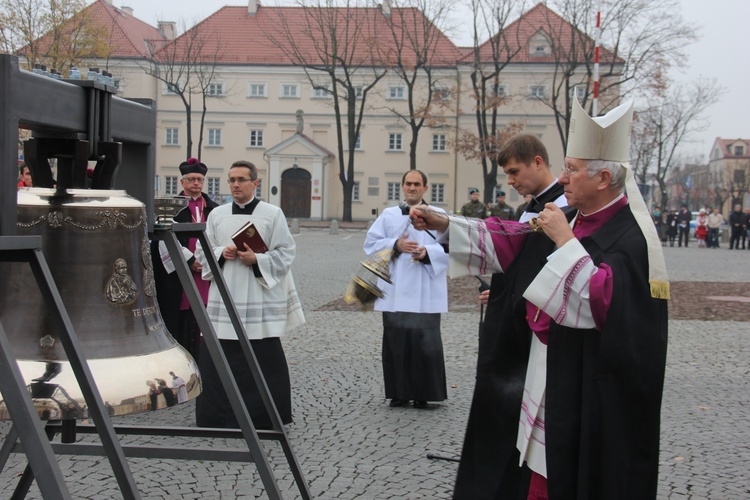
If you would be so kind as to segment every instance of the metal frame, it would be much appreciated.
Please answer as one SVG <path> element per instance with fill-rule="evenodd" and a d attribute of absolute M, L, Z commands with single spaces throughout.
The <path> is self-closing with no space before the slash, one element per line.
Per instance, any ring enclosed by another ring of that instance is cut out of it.
<path fill-rule="evenodd" d="M 155 166 L 156 111 L 154 102 L 148 99 L 125 99 L 115 96 L 99 99 L 92 97 L 98 94 L 111 94 L 113 89 L 102 84 L 84 81 L 71 82 L 58 80 L 21 70 L 17 56 L 0 54 L 0 158 L 0 235 L 16 236 L 17 209 L 16 194 L 17 186 L 18 129 L 33 130 L 34 138 L 88 141 L 91 152 L 98 152 L 108 141 L 122 142 L 122 161 L 111 189 L 122 189 L 145 204 L 149 218 L 149 230 L 153 229 Z"/>
<path fill-rule="evenodd" d="M 106 455 L 109 459 L 124 499 L 141 499 L 105 406 L 84 356 L 71 322 L 42 252 L 40 236 L 21 237 L 0 237 L 0 260 L 6 262 L 29 262 L 42 294 L 61 329 L 59 337 L 83 393 Z M 16 450 L 19 437 L 29 463 L 14 493 L 13 498 L 24 497 L 34 478 L 38 479 L 40 490 L 45 498 L 71 498 L 53 453 L 53 446 L 44 437 L 44 430 L 35 409 L 4 330 L 0 325 L 0 386 L 14 425 L 0 449 L 0 471 L 4 467 L 11 452 Z"/>

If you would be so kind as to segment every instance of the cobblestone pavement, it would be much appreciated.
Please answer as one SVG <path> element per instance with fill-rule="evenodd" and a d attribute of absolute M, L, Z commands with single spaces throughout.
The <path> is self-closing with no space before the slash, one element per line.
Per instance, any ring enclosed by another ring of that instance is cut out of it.
<path fill-rule="evenodd" d="M 341 297 L 362 256 L 363 230 L 340 230 L 335 236 L 326 229 L 303 228 L 296 237 L 298 252 L 294 273 L 308 322 L 283 338 L 293 383 L 294 423 L 288 427 L 291 441 L 314 497 L 326 499 L 450 499 L 457 466 L 454 462 L 426 458 L 429 453 L 455 458 L 460 452 L 473 387 L 479 310 L 445 314 L 442 329 L 445 349 L 449 399 L 426 410 L 388 407 L 383 397 L 380 362 L 381 324 L 379 313 L 315 310 Z M 750 323 L 722 321 L 672 321 L 663 413 L 659 499 L 744 499 L 750 497 L 750 372 Z M 128 459 L 144 499 L 266 497 L 254 464 L 200 461 Z M 691 248 L 664 249 L 672 281 L 750 282 L 750 252 Z M 107 460 L 100 457 L 58 457 L 74 498 L 108 499 L 120 497 Z M 189 403 L 161 411 L 115 419 L 117 423 L 137 423 L 159 425 L 193 425 L 193 403 Z M 300 498 L 278 443 L 264 442 L 284 498 Z M 122 442 L 241 448 L 243 443 L 235 441 L 130 436 Z M 0 498 L 8 498 L 26 461 L 24 455 L 13 455 L 0 477 Z M 36 485 L 28 498 L 41 498 Z M 0 432 L 5 433 L 10 423 L 0 423 Z"/>

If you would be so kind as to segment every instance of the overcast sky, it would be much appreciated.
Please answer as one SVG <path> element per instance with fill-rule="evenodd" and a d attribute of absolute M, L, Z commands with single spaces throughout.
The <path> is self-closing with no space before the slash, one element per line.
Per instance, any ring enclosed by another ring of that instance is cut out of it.
<path fill-rule="evenodd" d="M 719 102 L 709 109 L 710 128 L 694 138 L 694 142 L 686 147 L 686 151 L 699 155 L 705 159 L 716 137 L 729 138 L 750 138 L 750 67 L 747 63 L 747 50 L 750 45 L 750 30 L 746 22 L 750 17 L 750 1 L 746 0 L 680 0 L 683 20 L 700 27 L 700 40 L 686 49 L 689 58 L 687 66 L 673 69 L 672 78 L 686 81 L 702 76 L 716 79 L 726 91 Z M 223 5 L 248 5 L 240 0 L 112 0 L 117 7 L 125 5 L 132 7 L 136 17 L 153 25 L 159 20 L 175 21 L 179 24 L 191 25 L 215 12 Z M 453 41 L 460 45 L 471 45 L 470 37 L 466 33 L 457 36 Z"/>

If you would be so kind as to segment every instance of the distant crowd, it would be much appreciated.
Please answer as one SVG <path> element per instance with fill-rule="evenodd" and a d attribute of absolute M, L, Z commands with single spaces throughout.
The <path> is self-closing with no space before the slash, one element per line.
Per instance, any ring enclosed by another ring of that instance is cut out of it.
<path fill-rule="evenodd" d="M 750 249 L 750 233 L 750 208 L 742 209 L 741 205 L 736 204 L 726 220 L 718 208 L 707 207 L 701 208 L 693 223 L 693 215 L 684 204 L 679 210 L 666 211 L 662 213 L 657 207 L 651 214 L 663 245 L 675 246 L 676 239 L 678 247 L 688 247 L 691 236 L 695 238 L 698 248 L 720 248 L 720 237 L 725 229 L 729 231 L 729 249 Z"/>

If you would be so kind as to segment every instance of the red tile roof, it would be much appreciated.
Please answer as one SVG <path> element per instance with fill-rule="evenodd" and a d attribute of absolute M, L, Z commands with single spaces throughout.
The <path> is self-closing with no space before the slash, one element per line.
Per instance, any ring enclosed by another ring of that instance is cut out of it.
<path fill-rule="evenodd" d="M 593 47 L 593 39 L 581 32 L 558 14 L 542 3 L 539 3 L 507 26 L 504 31 L 505 41 L 509 46 L 500 57 L 501 62 L 512 56 L 511 61 L 515 63 L 554 63 L 555 59 L 552 53 L 546 56 L 538 55 L 531 55 L 530 42 L 531 38 L 538 33 L 542 32 L 550 38 L 553 45 L 560 43 L 564 51 L 570 46 L 574 36 L 583 37 L 589 41 Z M 483 61 L 492 61 L 492 37 L 480 46 L 480 55 Z M 600 57 L 600 61 L 612 60 L 613 54 L 602 46 Z M 462 62 L 471 62 L 474 55 L 470 52 L 463 57 Z M 580 62 L 584 60 L 582 51 L 578 54 Z M 516 42 L 520 45 L 520 51 L 518 46 Z M 500 43 L 501 48 L 504 43 Z"/>
<path fill-rule="evenodd" d="M 140 58 L 148 56 L 146 40 L 153 39 L 165 39 L 158 29 L 113 6 L 105 0 L 97 0 L 83 10 L 84 14 L 90 17 L 92 24 L 103 26 L 109 35 L 110 57 L 115 58 Z M 51 39 L 52 34 L 48 33 L 39 38 L 39 43 L 42 48 Z M 19 52 L 23 53 L 24 49 Z"/>
<path fill-rule="evenodd" d="M 86 9 L 92 20 L 103 25 L 109 29 L 111 34 L 111 57 L 120 58 L 129 58 L 148 57 L 148 51 L 146 40 L 163 40 L 164 36 L 158 29 L 134 17 L 130 14 L 108 3 L 104 0 L 97 0 Z"/>
<path fill-rule="evenodd" d="M 308 8 L 296 7 L 275 7 L 259 6 L 256 14 L 248 14 L 247 7 L 225 6 L 176 39 L 177 51 L 188 51 L 188 45 L 199 37 L 206 40 L 203 50 L 204 57 L 221 64 L 266 65 L 292 65 L 296 62 L 290 51 L 293 46 L 310 61 L 319 60 L 315 45 L 328 38 L 323 36 L 324 30 L 316 25 L 315 18 Z M 441 32 L 433 25 L 425 20 L 423 13 L 416 9 L 393 9 L 390 17 L 384 16 L 379 8 L 330 8 L 325 10 L 326 14 L 336 20 L 329 23 L 337 26 L 337 36 L 347 49 L 353 50 L 351 61 L 359 61 L 365 65 L 372 60 L 373 49 L 388 53 L 395 46 L 388 23 L 392 20 L 398 24 L 409 25 L 409 36 L 419 36 L 434 30 L 436 42 L 432 66 L 454 66 L 460 55 L 458 48 Z M 293 43 L 286 43 L 286 32 L 294 35 Z M 347 26 L 350 31 L 345 33 Z"/>
<path fill-rule="evenodd" d="M 721 158 L 740 157 L 744 158 L 750 156 L 750 139 L 724 139 L 717 137 L 714 143 L 718 146 L 721 153 Z M 732 146 L 737 144 L 738 142 L 744 145 L 743 152 L 744 150 L 744 154 L 740 156 L 735 155 L 733 149 L 732 151 Z"/>

